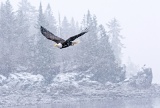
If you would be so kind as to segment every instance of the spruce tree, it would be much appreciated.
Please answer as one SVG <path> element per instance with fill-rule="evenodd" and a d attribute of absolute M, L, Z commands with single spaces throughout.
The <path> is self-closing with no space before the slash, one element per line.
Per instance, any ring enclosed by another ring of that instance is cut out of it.
<path fill-rule="evenodd" d="M 61 34 L 62 38 L 66 39 L 69 38 L 71 33 L 70 32 L 70 24 L 66 16 L 65 16 L 62 22 L 61 29 Z"/>
<path fill-rule="evenodd" d="M 14 56 L 15 54 L 14 50 L 16 46 L 14 46 L 14 43 L 16 43 L 15 28 L 15 17 L 12 6 L 11 5 L 9 0 L 8 0 L 3 4 L 2 2 L 1 6 L 0 21 L 1 19 L 0 24 L 1 29 L 0 27 L 1 33 L 0 31 L 1 36 L 0 34 L 1 38 L 0 36 L 2 42 L 1 45 L 4 48 L 0 51 L 2 51 L 2 55 L 1 62 L 2 60 L 1 66 L 1 70 L 3 71 L 0 71 L 6 74 L 4 75 L 7 75 L 15 70 L 15 60 Z"/>
<path fill-rule="evenodd" d="M 76 25 L 74 18 L 72 18 L 70 22 L 70 33 L 71 35 L 75 35 L 78 31 L 77 32 L 76 28 L 77 30 Z"/>
<path fill-rule="evenodd" d="M 46 26 L 48 30 L 55 34 L 57 33 L 57 29 L 56 25 L 57 27 L 55 17 L 53 15 L 52 8 L 51 10 L 50 4 L 48 4 L 46 9 L 44 13 L 44 18 L 46 25 L 45 23 L 45 28 Z"/>
<path fill-rule="evenodd" d="M 34 20 L 33 15 L 35 14 L 35 10 L 33 6 L 27 1 L 29 0 L 21 0 L 19 3 L 17 12 L 16 13 L 16 35 L 18 36 L 17 41 L 17 56 L 19 56 L 19 58 L 17 64 L 23 67 L 27 68 L 28 73 L 29 72 L 33 72 L 34 73 L 35 61 L 34 62 L 35 52 L 35 33 L 33 33 L 37 30 L 32 26 L 34 25 L 34 21 L 31 20 Z"/>
<path fill-rule="evenodd" d="M 26 68 L 27 64 L 27 56 L 29 56 L 27 52 L 29 52 L 28 50 L 29 46 L 28 48 L 29 44 L 28 46 L 29 37 L 28 39 L 29 31 L 29 21 L 28 17 L 29 17 L 27 14 L 27 8 L 23 8 L 26 7 L 27 3 L 25 5 L 24 2 L 25 1 L 27 0 L 23 0 L 19 3 L 19 7 L 16 14 L 16 23 L 15 28 L 17 37 L 16 41 L 17 40 L 16 44 L 17 48 L 16 46 L 17 55 L 15 55 L 19 57 L 19 58 L 17 62 L 17 65 L 25 66 Z M 26 62 L 23 61 L 25 60 Z"/>
<path fill-rule="evenodd" d="M 38 40 L 36 46 L 36 68 L 35 72 L 38 73 L 42 74 L 46 79 L 46 83 L 50 83 L 50 82 L 52 79 L 53 74 L 55 74 L 56 73 L 54 68 L 55 58 L 55 51 L 53 47 L 53 42 L 48 40 L 49 39 L 46 39 L 41 33 L 39 29 L 37 34 Z M 54 24 L 49 26 L 48 24 L 47 26 L 47 22 L 50 22 L 46 19 L 50 16 L 51 18 L 52 14 L 46 14 L 48 13 L 44 14 L 43 12 L 41 3 L 40 3 L 38 19 L 38 23 L 39 27 L 42 26 L 43 26 L 48 29 L 57 29 L 53 26 Z"/>
<path fill-rule="evenodd" d="M 115 54 L 116 62 L 119 64 L 117 65 L 121 65 L 121 61 L 122 53 L 123 44 L 121 43 L 121 39 L 123 39 L 122 35 L 120 35 L 120 33 L 121 29 L 119 24 L 117 20 L 115 18 L 111 20 L 107 25 L 109 29 L 108 33 L 109 33 L 111 45 L 112 47 L 113 52 L 114 50 L 114 56 Z"/>
<path fill-rule="evenodd" d="M 112 82 L 119 82 L 123 80 L 124 80 L 125 74 L 125 72 L 123 72 L 121 67 L 119 67 L 115 61 L 115 57 L 113 53 L 112 48 L 109 42 L 109 36 L 108 36 L 106 31 L 103 25 L 100 25 L 99 28 L 98 35 L 99 33 L 99 38 L 100 38 L 97 45 L 100 48 L 96 50 L 98 51 L 97 55 L 98 59 L 97 60 L 93 66 L 93 68 L 94 69 L 90 70 L 94 72 L 92 79 L 102 83 L 106 83 L 107 81 Z"/>
<path fill-rule="evenodd" d="M 90 12 L 89 10 L 87 14 L 88 15 L 84 15 L 84 18 L 82 22 L 82 30 L 85 30 L 83 29 L 88 28 L 89 32 L 80 38 L 80 40 L 84 43 L 82 44 L 81 45 L 81 51 L 79 53 L 79 58 L 81 59 L 78 59 L 82 62 L 81 64 L 85 65 L 86 68 L 87 66 L 86 70 L 88 67 L 89 66 L 90 68 L 91 64 L 93 64 L 95 60 L 96 62 L 97 51 L 96 51 L 98 47 L 97 44 L 98 40 L 97 33 L 97 21 L 95 16 L 93 17 Z"/>

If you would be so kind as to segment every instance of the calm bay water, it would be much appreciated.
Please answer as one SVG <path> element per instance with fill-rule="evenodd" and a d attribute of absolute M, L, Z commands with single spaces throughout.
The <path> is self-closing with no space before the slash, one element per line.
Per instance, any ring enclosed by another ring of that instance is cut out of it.
<path fill-rule="evenodd" d="M 111 100 L 103 99 L 85 100 L 85 101 L 67 102 L 60 103 L 44 104 L 39 104 L 31 106 L 33 105 L 22 106 L 10 107 L 5 107 L 8 108 L 160 108 L 160 98 L 135 98 L 137 99 L 131 98 L 133 99 L 115 99 Z"/>

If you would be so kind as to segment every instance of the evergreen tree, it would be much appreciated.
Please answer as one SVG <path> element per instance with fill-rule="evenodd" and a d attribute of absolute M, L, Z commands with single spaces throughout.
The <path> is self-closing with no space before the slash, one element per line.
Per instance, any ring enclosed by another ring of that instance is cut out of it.
<path fill-rule="evenodd" d="M 45 26 L 45 19 L 43 13 L 41 2 L 39 7 L 38 14 L 38 26 Z"/>
<path fill-rule="evenodd" d="M 9 41 L 14 38 L 13 36 L 14 32 L 15 18 L 12 7 L 9 0 L 8 0 L 4 3 L 6 4 L 2 4 L 1 11 L 1 22 L 2 20 L 1 25 L 1 31 L 4 31 L 0 33 L 2 33 L 2 36 L 5 36 L 3 37 Z"/>
<path fill-rule="evenodd" d="M 15 27 L 16 31 L 17 39 L 15 40 L 17 40 L 16 44 L 17 48 L 16 46 L 17 55 L 15 55 L 19 57 L 19 58 L 17 62 L 17 66 L 18 65 L 28 66 L 26 65 L 27 63 L 25 62 L 24 64 L 24 59 L 27 60 L 26 56 L 27 58 L 28 54 L 27 56 L 28 49 L 27 51 L 28 47 L 27 47 L 28 45 L 27 40 L 28 42 L 29 28 L 29 21 L 28 17 L 30 16 L 26 15 L 27 13 L 27 12 L 26 8 L 22 8 L 25 7 L 26 7 L 27 4 L 26 2 L 25 2 L 26 4 L 23 4 L 25 3 L 23 2 L 27 0 L 23 0 L 19 3 L 19 8 L 17 12 L 16 19 L 16 29 Z"/>
<path fill-rule="evenodd" d="M 74 52 L 72 48 L 74 47 L 70 47 L 68 48 L 62 50 L 64 51 L 60 51 L 58 54 L 60 65 L 60 72 L 66 72 L 67 68 L 65 67 L 67 67 L 72 68 L 70 67 L 71 65 L 71 64 L 75 58 L 74 57 L 73 58 L 74 54 L 75 49 Z M 73 34 L 74 31 L 72 30 L 76 28 L 72 27 L 75 25 L 73 24 L 74 22 L 72 23 L 73 25 L 72 24 L 71 26 L 71 22 L 69 22 L 66 16 L 65 16 L 62 21 L 62 24 L 60 21 L 61 26 L 60 28 L 60 32 L 59 36 L 63 36 L 60 38 L 67 39 L 71 36 L 76 34 Z"/>
<path fill-rule="evenodd" d="M 68 17 L 64 17 L 63 22 L 62 20 L 61 33 L 62 38 L 66 38 L 65 39 L 69 38 L 71 33 L 70 32 L 70 24 L 67 18 Z"/>
<path fill-rule="evenodd" d="M 4 6 L 3 2 L 1 2 L 0 11 L 0 33 L 2 33 L 2 29 L 3 25 L 2 24 L 3 18 Z M 1 38 L 2 38 L 2 37 L 1 36 Z"/>
<path fill-rule="evenodd" d="M 72 36 L 76 34 L 77 32 L 76 28 L 77 30 L 74 18 L 72 18 L 70 22 L 70 33 Z"/>
<path fill-rule="evenodd" d="M 81 52 L 79 53 L 80 55 L 79 54 L 81 61 L 82 59 L 82 63 L 85 59 L 85 63 L 83 64 L 87 63 L 88 64 L 92 64 L 93 60 L 96 59 L 97 53 L 96 51 L 98 47 L 97 44 L 98 40 L 97 33 L 97 21 L 95 15 L 93 18 L 92 15 L 91 16 L 90 11 L 88 11 L 87 15 L 84 15 L 84 18 L 82 22 L 82 29 L 88 28 L 89 30 L 90 31 L 86 34 L 84 35 L 86 36 L 82 36 L 81 39 L 83 42 L 83 44 L 81 44 L 81 48 L 82 48 Z"/>
<path fill-rule="evenodd" d="M 49 4 L 48 5 L 45 11 L 44 16 L 45 22 L 46 24 L 44 25 L 48 28 L 47 29 L 56 34 L 57 29 L 56 25 L 56 21 L 53 15 L 52 9 L 51 8 Z"/>
<path fill-rule="evenodd" d="M 122 51 L 121 51 L 123 47 L 123 43 L 122 45 L 121 40 L 123 38 L 121 34 L 120 36 L 120 29 L 121 31 L 120 26 L 117 20 L 115 18 L 112 20 L 107 24 L 109 29 L 109 33 L 108 31 L 110 37 L 112 49 L 114 51 L 115 59 L 116 57 L 116 61 L 120 66 L 121 64 Z"/>
<path fill-rule="evenodd" d="M 37 73 L 39 73 L 43 75 L 46 79 L 47 83 L 49 83 L 52 79 L 53 74 L 55 74 L 56 73 L 54 69 L 53 70 L 54 65 L 53 65 L 55 61 L 54 57 L 55 53 L 53 49 L 50 48 L 53 48 L 53 42 L 51 41 L 49 41 L 41 34 L 40 29 L 37 34 L 38 40 L 36 47 L 36 67 L 37 67 L 35 71 Z M 41 25 L 47 27 L 45 28 L 49 27 L 53 27 L 54 30 L 54 24 L 51 26 L 47 26 L 47 22 L 45 18 L 49 18 L 47 17 L 49 16 L 53 16 L 47 13 L 45 14 L 47 15 L 46 17 L 44 13 L 43 15 L 43 13 L 42 6 L 40 2 L 39 12 L 38 19 L 39 28 Z"/>
<path fill-rule="evenodd" d="M 21 0 L 21 2 L 19 2 L 19 6 L 16 17 L 16 35 L 18 36 L 17 41 L 17 56 L 19 56 L 18 62 L 17 65 L 20 65 L 26 68 L 27 68 L 28 73 L 29 72 L 33 72 L 33 68 L 35 67 L 34 58 L 35 57 L 34 52 L 35 48 L 34 47 L 34 39 L 35 41 L 34 33 L 31 32 L 35 32 L 35 28 L 34 30 L 33 25 L 34 25 L 32 20 L 34 20 L 33 17 L 33 16 L 35 13 L 34 7 L 30 5 L 30 3 L 26 0 Z M 23 52 L 23 56 L 22 54 Z M 25 63 L 24 61 L 25 59 Z"/>
<path fill-rule="evenodd" d="M 103 26 L 101 25 L 100 25 L 98 30 L 98 27 L 97 20 L 95 15 L 91 16 L 90 11 L 88 11 L 87 15 L 84 15 L 84 18 L 82 22 L 82 26 L 83 28 L 87 27 L 89 28 L 89 32 L 85 35 L 87 36 L 82 37 L 83 45 L 81 45 L 81 48 L 83 48 L 79 54 L 81 54 L 80 59 L 80 63 L 84 65 L 81 65 L 81 68 L 82 66 L 84 71 L 86 69 L 87 74 L 92 74 L 92 78 L 90 79 L 94 80 L 104 83 L 108 81 L 113 82 L 119 82 L 124 80 L 125 76 L 125 70 L 121 67 L 120 67 L 116 61 L 116 58 L 112 49 L 112 46 L 109 41 L 109 36 L 107 35 L 105 30 Z"/>
<path fill-rule="evenodd" d="M 125 72 L 123 72 L 121 67 L 118 67 L 117 63 L 115 61 L 115 57 L 112 50 L 111 46 L 109 42 L 109 37 L 106 33 L 106 31 L 104 27 L 102 26 L 104 25 L 100 25 L 99 28 L 99 33 L 98 33 L 100 38 L 97 45 L 98 45 L 99 49 L 97 49 L 98 55 L 97 54 L 98 59 L 95 63 L 91 71 L 95 72 L 94 73 L 92 79 L 98 81 L 102 83 L 106 83 L 107 81 L 112 82 L 118 82 L 124 80 L 125 76 Z"/>
<path fill-rule="evenodd" d="M 1 6 L 0 21 L 1 19 L 0 24 L 0 28 L 1 26 L 0 30 L 1 30 L 0 34 L 2 42 L 1 44 L 3 48 L 1 51 L 2 51 L 2 57 L 0 61 L 2 61 L 1 66 L 1 72 L 5 73 L 5 75 L 7 75 L 12 72 L 14 71 L 15 58 L 13 58 L 15 53 L 14 50 L 15 48 L 14 43 L 16 43 L 15 38 L 16 40 L 15 33 L 15 15 L 14 15 L 12 7 L 9 0 L 8 0 L 3 4 L 2 2 Z"/>
<path fill-rule="evenodd" d="M 5 50 L 4 46 L 5 46 L 4 38 L 2 30 L 3 30 L 3 19 L 4 9 L 4 5 L 1 1 L 0 12 L 0 41 L 1 45 L 0 46 L 0 65 L 1 63 L 0 68 L 0 74 L 1 74 L 5 75 L 9 73 L 6 73 L 5 68 L 5 66 L 6 62 L 5 64 L 3 60 L 5 59 L 3 58 L 5 55 Z"/>

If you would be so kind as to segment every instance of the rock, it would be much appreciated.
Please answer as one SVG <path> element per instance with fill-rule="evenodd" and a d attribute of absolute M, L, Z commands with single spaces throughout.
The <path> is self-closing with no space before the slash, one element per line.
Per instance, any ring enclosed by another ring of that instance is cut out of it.
<path fill-rule="evenodd" d="M 152 76 L 153 78 L 152 73 L 152 69 L 150 68 L 144 68 L 143 66 L 142 70 L 141 70 L 137 73 L 138 74 L 134 76 L 129 79 L 129 85 L 136 88 L 142 89 L 149 88 L 151 86 L 152 82 Z"/>
<path fill-rule="evenodd" d="M 16 73 L 10 74 L 7 80 L 6 86 L 7 85 L 10 89 L 14 90 L 12 89 L 19 90 L 28 90 L 30 91 L 35 90 L 35 89 L 40 87 L 43 86 L 44 78 L 43 76 L 38 74 L 39 75 L 34 75 L 30 73 L 22 72 L 20 73 Z"/>
<path fill-rule="evenodd" d="M 5 76 L 1 75 L 0 76 L 0 86 L 2 86 L 5 82 L 7 78 Z"/>

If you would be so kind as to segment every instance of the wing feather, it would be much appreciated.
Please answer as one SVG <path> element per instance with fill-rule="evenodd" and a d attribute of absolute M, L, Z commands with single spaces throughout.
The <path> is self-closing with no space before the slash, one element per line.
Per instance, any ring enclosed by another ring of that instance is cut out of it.
<path fill-rule="evenodd" d="M 56 36 L 45 28 L 41 26 L 41 33 L 48 39 L 53 41 L 57 43 L 61 43 L 65 42 L 65 40 L 61 38 Z"/>
<path fill-rule="evenodd" d="M 78 34 L 67 39 L 66 41 L 74 41 L 74 40 L 88 32 L 88 29 L 84 29 L 86 30 Z"/>

